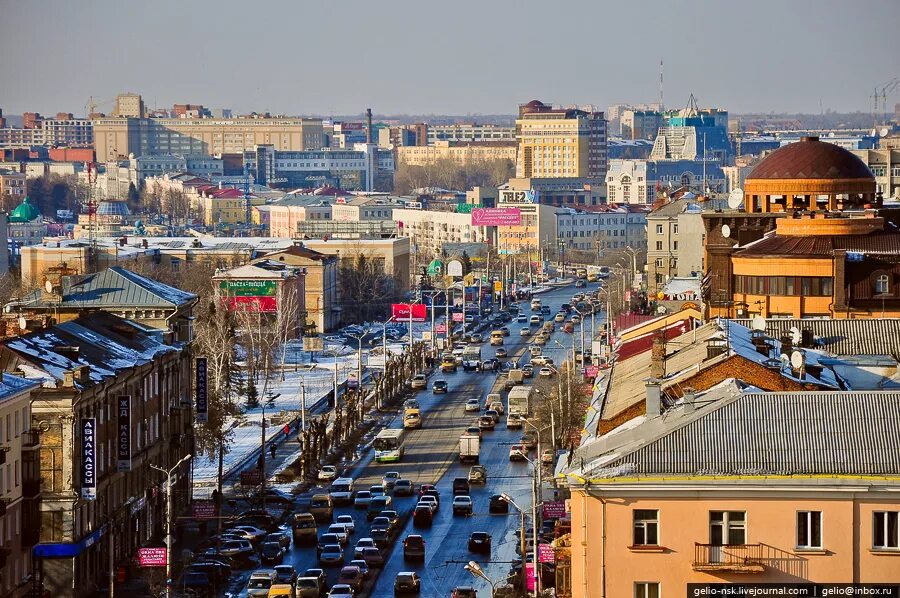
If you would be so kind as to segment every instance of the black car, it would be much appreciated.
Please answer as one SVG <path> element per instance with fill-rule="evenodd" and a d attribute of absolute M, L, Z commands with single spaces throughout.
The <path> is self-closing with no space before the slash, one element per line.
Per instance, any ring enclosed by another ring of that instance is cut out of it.
<path fill-rule="evenodd" d="M 385 548 L 391 545 L 391 534 L 389 528 L 380 527 L 378 528 L 373 528 L 370 533 L 370 537 L 374 540 L 375 544 L 380 548 Z"/>
<path fill-rule="evenodd" d="M 406 537 L 403 542 L 403 555 L 405 560 L 420 560 L 424 561 L 425 557 L 425 541 L 420 535 L 414 534 Z"/>
<path fill-rule="evenodd" d="M 186 571 L 182 577 L 178 587 L 185 593 L 191 592 L 197 596 L 210 596 L 212 587 L 210 577 L 206 572 L 192 571 Z"/>
<path fill-rule="evenodd" d="M 509 513 L 509 503 L 499 494 L 495 494 L 490 497 L 489 502 L 489 513 Z"/>
<path fill-rule="evenodd" d="M 413 523 L 415 527 L 431 527 L 433 520 L 433 512 L 430 506 L 424 505 L 418 505 L 413 512 Z"/>
<path fill-rule="evenodd" d="M 433 383 L 432 389 L 434 394 L 443 393 L 448 393 L 448 383 L 443 380 L 438 380 Z"/>
<path fill-rule="evenodd" d="M 393 492 L 394 496 L 412 496 L 414 493 L 414 486 L 411 480 L 399 479 L 394 484 Z"/>
<path fill-rule="evenodd" d="M 185 573 L 203 573 L 208 576 L 213 585 L 221 585 L 226 583 L 231 575 L 231 567 L 227 564 L 214 561 L 200 561 L 191 564 L 185 571 Z"/>
<path fill-rule="evenodd" d="M 261 564 L 282 564 L 286 551 L 284 547 L 278 542 L 266 542 L 262 544 L 260 554 Z"/>
<path fill-rule="evenodd" d="M 416 572 L 399 572 L 395 578 L 394 587 L 394 596 L 410 594 L 419 594 L 421 587 L 421 581 Z"/>
<path fill-rule="evenodd" d="M 274 568 L 276 572 L 277 579 L 277 583 L 284 584 L 294 585 L 297 579 L 297 572 L 293 565 L 279 565 Z"/>
<path fill-rule="evenodd" d="M 582 279 L 578 279 L 575 284 L 575 288 L 585 288 L 586 286 L 586 281 Z"/>
<path fill-rule="evenodd" d="M 468 541 L 468 550 L 471 552 L 490 553 L 491 549 L 491 536 L 486 532 L 472 532 Z"/>

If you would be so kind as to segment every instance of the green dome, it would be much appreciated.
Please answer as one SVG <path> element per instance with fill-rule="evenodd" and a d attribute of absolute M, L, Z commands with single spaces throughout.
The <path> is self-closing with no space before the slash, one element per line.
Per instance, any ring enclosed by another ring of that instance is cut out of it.
<path fill-rule="evenodd" d="M 41 216 L 40 212 L 34 205 L 30 203 L 28 197 L 25 197 L 22 203 L 13 210 L 8 221 L 21 223 L 34 221 Z"/>

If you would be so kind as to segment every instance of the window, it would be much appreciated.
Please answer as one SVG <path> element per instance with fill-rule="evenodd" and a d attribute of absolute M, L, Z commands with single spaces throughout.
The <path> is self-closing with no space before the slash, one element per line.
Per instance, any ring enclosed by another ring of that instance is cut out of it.
<path fill-rule="evenodd" d="M 673 225 L 672 233 L 674 234 L 678 234 L 678 223 L 674 224 Z"/>
<path fill-rule="evenodd" d="M 797 514 L 797 548 L 822 548 L 821 527 L 822 513 L 819 511 L 799 511 Z"/>
<path fill-rule="evenodd" d="M 710 511 L 710 544 L 715 545 L 742 545 L 746 543 L 746 539 L 745 512 L 731 511 Z"/>
<path fill-rule="evenodd" d="M 876 277 L 875 282 L 875 294 L 890 294 L 890 279 L 888 274 L 881 274 Z"/>
<path fill-rule="evenodd" d="M 633 511 L 633 525 L 634 529 L 633 534 L 633 545 L 637 546 L 646 545 L 658 545 L 658 510 L 637 509 Z"/>
<path fill-rule="evenodd" d="M 678 250 L 678 241 L 673 241 L 673 250 L 676 251 Z"/>
<path fill-rule="evenodd" d="M 659 224 L 657 224 L 656 227 L 656 234 L 663 234 L 663 225 Z"/>
<path fill-rule="evenodd" d="M 896 549 L 900 548 L 900 537 L 898 537 L 898 516 L 900 516 L 900 512 L 896 511 L 876 511 L 873 515 L 873 548 L 878 549 Z"/>
<path fill-rule="evenodd" d="M 662 241 L 657 241 L 656 244 L 656 250 L 658 251 L 662 251 L 663 247 L 663 245 Z"/>
<path fill-rule="evenodd" d="M 659 598 L 660 595 L 658 582 L 635 582 L 634 598 Z"/>

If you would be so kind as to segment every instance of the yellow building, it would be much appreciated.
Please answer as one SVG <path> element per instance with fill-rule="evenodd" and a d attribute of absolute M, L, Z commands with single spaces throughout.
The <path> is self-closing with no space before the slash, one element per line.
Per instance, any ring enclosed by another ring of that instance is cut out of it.
<path fill-rule="evenodd" d="M 553 108 L 536 100 L 520 106 L 516 127 L 518 148 L 516 178 L 595 178 L 601 181 L 605 180 L 608 165 L 607 154 L 607 123 L 602 112 L 591 112 L 574 108 L 564 109 Z"/>
<path fill-rule="evenodd" d="M 242 197 L 222 196 L 224 197 L 210 196 L 201 196 L 199 202 L 203 215 L 205 225 L 209 227 L 213 227 L 220 224 L 238 224 L 247 222 L 247 200 Z M 238 190 L 237 195 L 243 195 Z"/>
<path fill-rule="evenodd" d="M 436 141 L 433 145 L 423 146 L 400 146 L 396 148 L 398 163 L 404 163 L 411 166 L 423 166 L 432 164 L 440 160 L 448 158 L 460 163 L 470 163 L 483 161 L 500 160 L 516 161 L 517 143 L 504 141 L 492 142 L 474 142 L 470 143 L 445 141 Z"/>

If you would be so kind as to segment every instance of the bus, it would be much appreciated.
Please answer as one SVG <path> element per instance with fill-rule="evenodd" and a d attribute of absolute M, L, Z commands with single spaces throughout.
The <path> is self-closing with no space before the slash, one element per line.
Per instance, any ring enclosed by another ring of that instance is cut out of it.
<path fill-rule="evenodd" d="M 402 459 L 404 452 L 404 436 L 405 430 L 401 428 L 399 429 L 385 429 L 378 433 L 374 441 L 375 457 L 375 461 L 379 463 L 392 462 L 397 462 Z"/>

